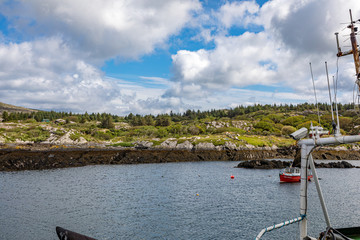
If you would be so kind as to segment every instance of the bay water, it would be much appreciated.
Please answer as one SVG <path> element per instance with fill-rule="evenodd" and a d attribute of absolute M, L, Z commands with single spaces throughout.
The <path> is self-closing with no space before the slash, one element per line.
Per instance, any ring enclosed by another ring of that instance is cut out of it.
<path fill-rule="evenodd" d="M 103 165 L 36 171 L 0 172 L 0 239 L 57 239 L 54 227 L 58 226 L 99 239 L 254 239 L 261 229 L 299 216 L 299 199 L 300 183 L 279 183 L 279 170 L 259 170 L 234 168 L 238 162 L 185 162 L 179 163 L 124 165 Z M 317 169 L 328 210 L 332 226 L 337 227 L 360 226 L 360 169 Z M 314 183 L 310 181 L 309 190 L 308 230 L 312 236 L 317 237 L 320 231 L 324 231 L 326 227 Z M 298 239 L 299 233 L 298 223 L 265 234 L 262 239 Z M 360 165 L 358 161 L 348 161 L 355 165 Z"/>

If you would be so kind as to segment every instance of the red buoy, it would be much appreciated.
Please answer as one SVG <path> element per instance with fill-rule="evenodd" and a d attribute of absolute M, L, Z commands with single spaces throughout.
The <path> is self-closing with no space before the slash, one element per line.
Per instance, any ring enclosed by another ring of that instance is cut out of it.
<path fill-rule="evenodd" d="M 234 179 L 234 177 L 235 176 L 231 175 L 231 179 Z"/>

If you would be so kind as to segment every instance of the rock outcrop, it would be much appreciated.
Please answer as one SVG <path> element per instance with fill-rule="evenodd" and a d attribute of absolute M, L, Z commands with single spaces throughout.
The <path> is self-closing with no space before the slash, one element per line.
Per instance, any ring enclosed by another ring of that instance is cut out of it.
<path fill-rule="evenodd" d="M 239 168 L 262 169 L 281 169 L 290 166 L 291 162 L 289 161 L 271 160 L 253 160 L 251 161 L 247 161 L 241 162 L 236 166 Z"/>
<path fill-rule="evenodd" d="M 251 161 L 247 161 L 241 162 L 236 166 L 239 168 L 260 169 L 282 169 L 287 167 L 291 165 L 291 161 L 271 160 L 253 160 Z M 316 163 L 315 164 L 316 168 L 354 168 L 356 167 L 346 161 L 342 161 L 340 162 L 319 163 L 314 162 Z"/>
<path fill-rule="evenodd" d="M 318 168 L 355 168 L 355 166 L 354 166 L 348 162 L 344 161 L 342 161 L 340 162 L 321 163 L 316 163 L 315 161 L 315 166 Z"/>

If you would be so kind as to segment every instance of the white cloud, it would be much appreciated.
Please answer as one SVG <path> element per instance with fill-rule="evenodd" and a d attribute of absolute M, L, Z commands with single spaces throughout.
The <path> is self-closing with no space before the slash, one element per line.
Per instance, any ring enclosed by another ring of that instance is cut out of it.
<path fill-rule="evenodd" d="M 116 92 L 115 84 L 109 81 L 103 80 L 103 74 L 95 67 L 84 62 L 83 60 L 75 58 L 69 48 L 58 38 L 52 38 L 30 42 L 25 42 L 18 44 L 0 45 L 0 57 L 4 60 L 0 64 L 0 94 L 2 98 L 10 99 L 14 102 L 20 102 L 24 104 L 25 98 L 27 101 L 27 105 L 33 104 L 33 107 L 42 108 L 46 108 L 50 104 L 55 109 L 70 109 L 74 111 L 81 111 L 81 109 L 90 109 L 101 111 L 104 107 L 104 103 L 113 98 L 116 98 L 120 93 Z"/>
<path fill-rule="evenodd" d="M 229 28 L 233 26 L 246 26 L 250 23 L 253 23 L 255 15 L 259 10 L 259 5 L 254 1 L 242 1 L 240 2 L 226 2 L 220 9 L 216 15 L 217 15 L 217 17 L 223 25 L 227 28 Z"/>
<path fill-rule="evenodd" d="M 192 17 L 192 11 L 198 10 L 202 7 L 197 0 L 158 0 L 154 1 L 140 0 L 125 1 L 107 0 L 94 0 L 90 1 L 84 0 L 65 0 L 61 1 L 53 0 L 46 1 L 40 0 L 19 0 L 20 4 L 15 4 L 9 7 L 6 3 L 1 6 L 0 11 L 12 21 L 12 27 L 31 36 L 36 37 L 40 35 L 51 36 L 60 34 L 64 40 L 74 48 L 80 50 L 93 60 L 98 59 L 102 60 L 115 57 L 126 58 L 135 58 L 153 52 L 154 48 L 166 42 L 167 39 L 170 35 L 178 33 Z"/>
<path fill-rule="evenodd" d="M 107 77 L 98 69 L 94 66 L 85 62 L 81 59 L 75 58 L 70 49 L 60 38 L 52 38 L 17 44 L 13 43 L 9 45 L 0 44 L 0 57 L 5 60 L 0 63 L 0 99 L 8 99 L 8 103 L 39 109 L 79 112 L 110 112 L 114 114 L 124 115 L 129 113 L 154 114 L 173 111 L 183 111 L 192 106 L 175 97 L 165 98 L 160 98 L 164 91 L 164 87 L 173 84 L 164 78 L 140 77 L 154 86 L 150 89 L 136 82 L 132 83 L 127 81 Z"/>
<path fill-rule="evenodd" d="M 344 28 L 339 23 L 349 21 L 348 9 L 352 8 L 354 17 L 360 17 L 360 6 L 357 0 L 272 0 L 260 7 L 253 1 L 226 2 L 216 11 L 204 12 L 198 0 L 158 0 L 154 1 L 140 0 L 129 1 L 101 0 L 62 0 L 20 0 L 15 2 L 0 1 L 0 13 L 7 17 L 12 36 L 0 35 L 0 97 L 11 103 L 35 108 L 61 110 L 70 110 L 76 112 L 110 112 L 118 114 L 137 113 L 157 113 L 173 111 L 183 111 L 189 108 L 219 108 L 254 103 L 271 103 L 313 101 L 312 85 L 308 63 L 312 62 L 317 89 L 322 93 L 318 97 L 320 101 L 326 101 L 328 92 L 323 61 L 328 61 L 330 75 L 336 74 L 336 46 L 333 33 Z M 131 82 L 107 77 L 98 67 L 111 58 L 134 59 L 153 52 L 158 48 L 166 47 L 169 37 L 177 34 L 185 27 L 190 27 L 200 31 L 191 39 L 214 43 L 214 49 L 180 50 L 172 56 L 173 72 L 171 79 L 145 76 L 139 76 L 139 82 Z M 354 74 L 351 56 L 340 59 L 339 92 L 338 99 L 347 102 L 352 101 Z M 249 85 L 283 86 L 288 90 L 268 91 L 264 92 L 238 89 Z M 229 35 L 233 27 L 249 31 L 235 36 Z M 254 31 L 253 26 L 262 26 L 263 31 Z M 13 36 L 16 41 L 8 41 Z"/>
<path fill-rule="evenodd" d="M 259 9 L 254 1 L 226 3 L 213 15 L 228 29 L 234 26 L 262 25 L 265 30 L 258 33 L 246 32 L 238 36 L 229 36 L 221 32 L 213 32 L 212 38 L 215 44 L 215 48 L 211 50 L 185 51 L 179 51 L 173 57 L 173 68 L 174 76 L 172 80 L 176 82 L 175 89 L 170 89 L 165 96 L 192 97 L 186 89 L 197 86 L 197 91 L 203 96 L 208 96 L 218 91 L 223 91 L 232 87 L 242 87 L 250 85 L 263 85 L 267 86 L 280 85 L 293 89 L 299 95 L 313 96 L 312 84 L 310 75 L 309 62 L 312 62 L 317 88 L 323 94 L 320 99 L 327 100 L 327 84 L 325 76 L 324 61 L 328 61 L 330 74 L 336 74 L 336 45 L 334 33 L 342 28 L 340 23 L 349 21 L 348 9 L 352 8 L 353 16 L 360 16 L 360 6 L 356 0 L 345 1 L 311 0 L 302 1 L 290 0 L 274 0 L 266 3 Z M 351 56 L 340 60 L 341 84 L 339 80 L 339 90 L 351 91 L 355 79 Z M 352 101 L 352 93 L 351 99 L 344 96 L 342 100 Z M 197 99 L 198 95 L 194 94 L 192 98 Z M 291 99 L 297 99 L 293 93 Z M 281 96 L 282 92 L 275 95 Z"/>
<path fill-rule="evenodd" d="M 130 112 L 139 113 L 151 113 L 165 111 L 171 108 L 180 109 L 185 105 L 177 98 L 161 99 L 165 88 L 172 84 L 165 79 L 144 76 L 140 77 L 141 83 L 134 83 L 106 77 L 99 68 L 108 58 L 135 59 L 145 54 L 151 53 L 158 47 L 163 47 L 170 36 L 179 32 L 192 18 L 192 12 L 200 9 L 202 5 L 196 0 L 160 0 L 152 1 L 142 0 L 126 1 L 104 0 L 79 0 L 75 1 L 69 0 L 60 1 L 52 0 L 47 1 L 35 0 L 21 0 L 14 2 L 0 1 L 0 13 L 8 18 L 9 27 L 15 33 L 7 38 L 15 37 L 13 41 L 5 41 L 0 44 L 0 56 L 3 60 L 0 64 L 0 98 L 9 103 L 41 109 L 62 110 L 77 112 L 110 112 L 122 115 Z M 141 84 L 145 83 L 152 86 L 151 90 Z"/>
<path fill-rule="evenodd" d="M 265 33 L 251 33 L 247 32 L 240 36 L 226 37 L 221 36 L 216 38 L 216 48 L 213 50 L 199 50 L 195 52 L 185 51 L 180 51 L 173 57 L 173 68 L 174 76 L 173 80 L 180 84 L 181 89 L 187 89 L 191 86 L 197 86 L 197 91 L 201 90 L 205 91 L 224 90 L 232 86 L 236 86 L 241 87 L 249 85 L 261 84 L 268 85 L 277 82 L 276 77 L 276 70 L 278 66 L 277 58 L 282 54 L 287 58 L 288 53 L 276 50 L 276 46 Z M 185 93 L 177 90 L 177 97 Z"/>

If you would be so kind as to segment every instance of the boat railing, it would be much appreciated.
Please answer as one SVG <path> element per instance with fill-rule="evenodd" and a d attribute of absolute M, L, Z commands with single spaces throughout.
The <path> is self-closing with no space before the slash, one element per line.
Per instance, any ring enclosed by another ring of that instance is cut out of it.
<path fill-rule="evenodd" d="M 300 215 L 302 216 L 293 219 L 282 222 L 283 223 L 276 224 L 272 226 L 262 229 L 258 235 L 256 236 L 255 240 L 260 240 L 261 237 L 267 232 L 269 232 L 275 229 L 278 229 L 291 224 L 302 221 L 306 216 L 304 215 Z"/>

